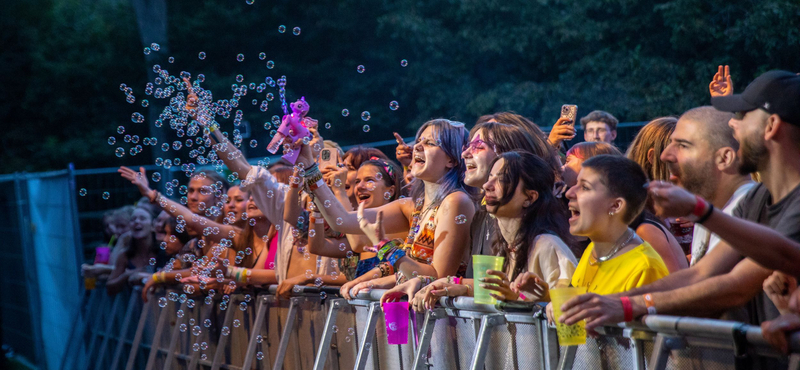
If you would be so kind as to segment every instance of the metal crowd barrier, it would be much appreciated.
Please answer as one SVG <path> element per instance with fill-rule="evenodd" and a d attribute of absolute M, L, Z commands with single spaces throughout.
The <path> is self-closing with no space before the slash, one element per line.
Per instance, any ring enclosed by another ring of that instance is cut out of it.
<path fill-rule="evenodd" d="M 599 328 L 600 336 L 580 346 L 559 347 L 555 328 L 548 326 L 541 306 L 522 303 L 501 303 L 496 306 L 475 304 L 471 297 L 441 298 L 439 307 L 422 314 L 411 314 L 409 329 L 409 344 L 388 346 L 379 300 L 384 291 L 374 290 L 349 301 L 338 296 L 338 288 L 296 287 L 290 300 L 275 297 L 276 285 L 263 290 L 236 292 L 225 302 L 218 298 L 207 302 L 204 296 L 188 296 L 177 290 L 157 291 L 146 304 L 141 303 L 139 288 L 109 298 L 100 283 L 98 288 L 91 293 L 84 311 L 86 326 L 75 329 L 71 341 L 80 341 L 87 345 L 71 344 L 73 351 L 63 361 L 65 369 L 192 369 L 353 370 L 492 369 L 677 369 L 800 368 L 800 334 L 791 337 L 792 356 L 778 354 L 763 339 L 759 328 L 729 321 L 655 315 L 646 317 L 639 323 Z"/>

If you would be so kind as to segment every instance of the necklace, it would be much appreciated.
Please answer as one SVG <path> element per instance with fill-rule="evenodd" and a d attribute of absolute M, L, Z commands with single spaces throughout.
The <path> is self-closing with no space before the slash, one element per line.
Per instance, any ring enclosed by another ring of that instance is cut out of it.
<path fill-rule="evenodd" d="M 604 256 L 600 257 L 596 257 L 594 262 L 590 261 L 589 260 L 589 264 L 593 266 L 599 263 L 605 262 L 612 258 L 622 247 L 629 243 L 631 239 L 635 236 L 635 232 L 629 228 L 628 228 L 625 235 L 624 233 L 620 239 L 621 239 L 627 234 L 629 234 L 627 238 L 624 242 L 618 243 L 612 251 L 608 254 Z"/>

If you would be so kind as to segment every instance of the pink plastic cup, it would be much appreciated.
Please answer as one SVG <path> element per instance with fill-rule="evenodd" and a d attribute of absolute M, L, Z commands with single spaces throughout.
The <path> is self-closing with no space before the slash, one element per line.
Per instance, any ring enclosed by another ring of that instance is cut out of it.
<path fill-rule="evenodd" d="M 95 264 L 108 264 L 110 259 L 110 248 L 108 247 L 97 247 L 96 250 Z"/>
<path fill-rule="evenodd" d="M 383 304 L 384 319 L 386 324 L 387 340 L 388 344 L 408 344 L 409 305 L 409 302 L 387 302 Z"/>

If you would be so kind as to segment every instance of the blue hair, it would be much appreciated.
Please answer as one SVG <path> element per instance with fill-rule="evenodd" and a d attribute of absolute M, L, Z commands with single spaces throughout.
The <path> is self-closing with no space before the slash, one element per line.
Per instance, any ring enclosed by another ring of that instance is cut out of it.
<path fill-rule="evenodd" d="M 477 189 L 464 184 L 464 180 L 466 168 L 465 164 L 461 157 L 461 153 L 469 139 L 469 131 L 465 128 L 464 123 L 445 119 L 433 119 L 423 124 L 418 130 L 416 136 L 416 140 L 418 140 L 423 131 L 429 127 L 433 127 L 433 137 L 438 145 L 455 165 L 447 171 L 444 176 L 437 181 L 441 186 L 435 195 L 429 207 L 432 208 L 439 206 L 446 196 L 456 191 L 462 191 L 474 198 L 477 193 Z M 411 184 L 410 196 L 415 200 L 424 198 L 425 185 L 423 181 L 416 179 Z"/>

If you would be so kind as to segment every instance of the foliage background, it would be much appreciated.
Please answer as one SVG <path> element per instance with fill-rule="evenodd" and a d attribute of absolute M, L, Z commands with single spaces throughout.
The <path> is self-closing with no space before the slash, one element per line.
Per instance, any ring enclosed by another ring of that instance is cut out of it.
<path fill-rule="evenodd" d="M 392 130 L 409 137 L 422 122 L 433 117 L 453 118 L 471 124 L 479 115 L 511 109 L 546 127 L 555 121 L 562 103 L 578 104 L 581 116 L 596 108 L 610 111 L 623 121 L 642 121 L 665 115 L 676 115 L 693 106 L 708 104 L 707 86 L 718 64 L 730 64 L 737 92 L 758 74 L 771 69 L 800 70 L 800 3 L 795 0 L 634 1 L 630 0 L 467 0 L 463 1 L 365 0 L 315 1 L 257 0 L 250 6 L 243 0 L 172 1 L 160 0 L 2 0 L 0 16 L 0 121 L 3 130 L 0 152 L 0 173 L 62 169 L 71 161 L 81 168 L 153 163 L 155 156 L 186 155 L 147 147 L 139 156 L 116 158 L 106 140 L 121 126 L 142 137 L 162 135 L 161 144 L 171 136 L 154 128 L 152 111 L 146 124 L 131 124 L 131 112 L 145 112 L 139 103 L 155 62 L 176 74 L 182 70 L 206 75 L 205 87 L 213 90 L 217 99 L 229 97 L 235 74 L 243 74 L 247 82 L 261 83 L 266 76 L 287 75 L 289 100 L 305 96 L 312 106 L 310 115 L 333 126 L 322 135 L 344 144 L 391 139 Z M 262 124 L 279 111 L 279 104 L 271 103 L 269 113 L 261 113 L 248 96 L 240 104 L 259 144 L 248 156 L 264 155 L 269 136 Z M 157 9 L 158 4 L 166 5 L 164 40 L 143 40 L 151 29 L 141 29 L 136 20 L 148 22 L 135 7 Z M 138 102 L 129 105 L 119 87 L 121 82 L 133 87 Z M 154 41 L 161 43 L 163 50 L 146 57 L 141 50 Z M 371 111 L 370 132 L 363 132 L 360 111 Z M 256 55 L 262 51 L 277 65 L 270 71 Z M 389 111 L 390 100 L 398 100 L 401 109 Z M 294 26 L 303 28 L 300 37 L 290 34 Z M 355 72 L 358 64 L 367 66 L 364 74 Z M 247 57 L 241 64 L 235 60 L 239 52 Z M 196 57 L 201 50 L 209 55 L 204 61 Z M 352 112 L 348 118 L 340 114 L 344 107 Z M 279 34 L 278 25 L 286 25 L 288 32 Z M 409 67 L 400 67 L 401 58 L 409 60 Z M 174 65 L 165 60 L 174 55 Z"/>

